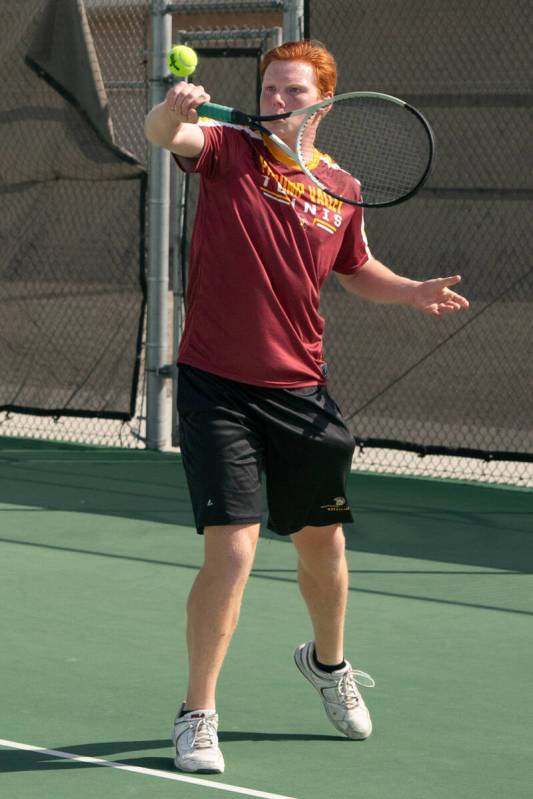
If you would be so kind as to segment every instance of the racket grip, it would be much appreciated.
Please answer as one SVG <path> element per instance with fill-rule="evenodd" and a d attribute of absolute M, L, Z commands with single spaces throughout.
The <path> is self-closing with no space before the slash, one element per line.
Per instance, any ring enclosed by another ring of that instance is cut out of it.
<path fill-rule="evenodd" d="M 231 107 L 226 106 L 214 103 L 207 102 L 202 104 L 196 109 L 199 116 L 203 116 L 217 121 L 226 122 L 237 124 L 245 125 L 249 123 L 249 116 Z"/>
<path fill-rule="evenodd" d="M 201 105 L 196 109 L 199 116 L 203 116 L 214 120 L 226 122 L 232 122 L 232 116 L 234 109 L 230 107 L 214 103 L 206 102 Z"/>

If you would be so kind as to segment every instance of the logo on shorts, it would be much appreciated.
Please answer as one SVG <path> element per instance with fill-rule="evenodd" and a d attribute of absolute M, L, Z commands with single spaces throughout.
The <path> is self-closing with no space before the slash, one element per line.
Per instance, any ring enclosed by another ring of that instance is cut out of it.
<path fill-rule="evenodd" d="M 214 502 L 212 499 L 208 499 L 207 503 L 206 504 L 207 507 L 211 507 L 214 506 L 215 503 Z"/>
<path fill-rule="evenodd" d="M 335 497 L 332 502 L 332 503 L 320 506 L 322 510 L 323 509 L 330 511 L 342 511 L 349 510 L 349 506 L 347 505 L 347 501 L 345 497 Z"/>

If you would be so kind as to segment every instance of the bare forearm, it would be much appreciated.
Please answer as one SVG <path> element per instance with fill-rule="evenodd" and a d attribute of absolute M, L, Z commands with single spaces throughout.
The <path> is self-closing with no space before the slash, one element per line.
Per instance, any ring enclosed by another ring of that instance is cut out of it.
<path fill-rule="evenodd" d="M 188 123 L 180 122 L 168 108 L 165 102 L 156 106 L 150 111 L 145 120 L 145 136 L 152 143 L 169 150 L 179 155 L 196 158 L 201 151 L 203 144 L 203 134 L 198 126 Z"/>
<path fill-rule="evenodd" d="M 339 280 L 346 290 L 364 299 L 379 303 L 398 304 L 411 304 L 413 290 L 420 282 L 399 275 L 374 258 L 370 258 L 360 271 L 354 275 L 348 276 L 339 275 Z"/>
<path fill-rule="evenodd" d="M 457 275 L 420 281 L 413 280 L 397 274 L 376 259 L 372 258 L 355 274 L 349 276 L 338 275 L 339 280 L 346 290 L 364 299 L 380 303 L 399 304 L 409 305 L 431 316 L 441 317 L 449 313 L 469 308 L 468 300 L 450 288 L 461 282 L 461 276 Z"/>
<path fill-rule="evenodd" d="M 183 124 L 177 120 L 176 115 L 171 112 L 168 108 L 166 102 L 163 102 L 153 108 L 148 114 L 145 119 L 145 136 L 151 143 L 163 146 L 171 143 Z"/>
<path fill-rule="evenodd" d="M 210 99 L 203 88 L 184 82 L 180 82 L 171 88 L 167 94 L 165 101 L 154 107 L 147 115 L 145 121 L 145 136 L 150 142 L 183 156 L 193 158 L 199 157 L 204 145 L 204 137 L 201 127 L 196 124 L 198 120 L 197 107 Z"/>

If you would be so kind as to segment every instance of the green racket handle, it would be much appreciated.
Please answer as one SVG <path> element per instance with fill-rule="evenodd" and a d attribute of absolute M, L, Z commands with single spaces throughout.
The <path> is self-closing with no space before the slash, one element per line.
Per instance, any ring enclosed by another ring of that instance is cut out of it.
<path fill-rule="evenodd" d="M 217 121 L 226 122 L 245 125 L 250 123 L 250 117 L 247 115 L 237 110 L 230 107 L 214 103 L 207 102 L 202 104 L 196 109 L 199 116 L 204 116 Z"/>

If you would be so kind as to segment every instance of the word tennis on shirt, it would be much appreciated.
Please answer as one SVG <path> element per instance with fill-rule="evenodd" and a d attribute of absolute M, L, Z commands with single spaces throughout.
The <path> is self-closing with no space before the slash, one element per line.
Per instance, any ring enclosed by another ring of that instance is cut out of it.
<path fill-rule="evenodd" d="M 313 217 L 317 215 L 317 206 L 321 206 L 321 211 L 332 212 L 335 226 L 340 227 L 342 223 L 342 216 L 340 212 L 343 205 L 342 201 L 332 197 L 324 192 L 317 186 L 294 181 L 276 172 L 264 158 L 260 156 L 261 170 L 264 176 L 262 186 L 263 192 L 272 198 L 288 204 L 294 204 L 294 199 L 302 199 L 304 213 L 311 213 Z M 328 212 L 325 218 L 329 218 Z"/>

